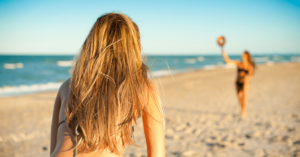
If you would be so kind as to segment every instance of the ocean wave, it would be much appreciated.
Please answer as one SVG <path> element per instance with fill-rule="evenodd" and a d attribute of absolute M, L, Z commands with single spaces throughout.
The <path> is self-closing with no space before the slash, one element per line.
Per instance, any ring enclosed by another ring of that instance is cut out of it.
<path fill-rule="evenodd" d="M 190 58 L 188 59 L 184 59 L 184 62 L 189 64 L 193 64 L 197 62 L 198 61 L 194 58 Z"/>
<path fill-rule="evenodd" d="M 23 66 L 23 63 L 14 63 L 16 64 L 12 63 L 5 63 L 3 67 L 6 69 L 10 69 L 23 68 L 24 64 Z"/>
<path fill-rule="evenodd" d="M 179 72 L 168 70 L 161 70 L 159 71 L 153 71 L 151 72 L 151 76 L 154 78 L 158 77 L 167 76 L 173 75 L 178 73 Z"/>
<path fill-rule="evenodd" d="M 269 57 L 265 56 L 267 57 L 254 57 L 254 61 L 257 62 L 265 62 L 269 61 Z"/>
<path fill-rule="evenodd" d="M 275 55 L 273 56 L 273 60 L 277 60 L 275 61 L 280 60 L 284 60 L 284 57 L 279 56 Z"/>
<path fill-rule="evenodd" d="M 197 60 L 200 62 L 204 61 L 205 60 L 204 57 L 199 56 L 198 58 L 197 56 Z"/>
<path fill-rule="evenodd" d="M 236 67 L 236 65 L 232 64 L 226 64 L 221 66 L 225 69 L 237 68 Z"/>
<path fill-rule="evenodd" d="M 64 67 L 68 67 L 73 65 L 73 61 L 57 61 L 57 65 L 60 66 Z"/>
<path fill-rule="evenodd" d="M 203 68 L 203 70 L 212 70 L 217 68 L 218 67 L 220 66 L 214 65 L 205 65 Z"/>
<path fill-rule="evenodd" d="M 274 62 L 272 61 L 268 61 L 265 63 L 267 66 L 271 66 L 274 65 Z"/>
<path fill-rule="evenodd" d="M 221 62 L 223 64 L 213 65 L 207 65 L 203 67 L 203 70 L 213 70 L 217 68 L 221 68 L 226 69 L 236 68 L 236 65 L 232 64 L 224 64 Z"/>
<path fill-rule="evenodd" d="M 0 90 L 0 97 L 3 97 L 17 95 L 23 94 L 32 93 L 43 91 L 57 90 L 61 86 L 62 82 L 48 82 L 50 83 L 42 84 L 25 85 L 15 86 L 9 86 L 1 87 Z"/>
<path fill-rule="evenodd" d="M 224 63 L 220 61 L 216 64 L 219 65 L 224 65 Z"/>
<path fill-rule="evenodd" d="M 300 62 L 300 56 L 292 56 L 290 60 L 292 61 L 299 62 Z"/>

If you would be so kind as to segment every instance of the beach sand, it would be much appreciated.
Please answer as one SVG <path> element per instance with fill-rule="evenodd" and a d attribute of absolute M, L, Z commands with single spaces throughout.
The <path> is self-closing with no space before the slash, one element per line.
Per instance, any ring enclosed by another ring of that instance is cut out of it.
<path fill-rule="evenodd" d="M 174 157 L 185 156 L 208 157 L 214 156 L 218 157 L 229 156 L 235 157 L 260 156 L 300 156 L 300 63 L 282 63 L 270 65 L 259 65 L 251 82 L 248 101 L 248 105 L 245 118 L 239 118 L 240 109 L 234 85 L 236 74 L 236 68 L 208 70 L 202 70 L 170 76 L 156 78 L 155 81 L 159 87 L 165 115 L 166 149 L 166 157 Z M 47 92 L 43 93 L 4 98 L 0 98 L 0 157 L 34 157 L 49 156 L 50 132 L 53 106 L 56 92 Z M 134 147 L 126 148 L 124 152 L 124 156 L 145 156 L 147 155 L 142 123 L 140 119 L 135 127 L 135 138 L 140 147 Z"/>

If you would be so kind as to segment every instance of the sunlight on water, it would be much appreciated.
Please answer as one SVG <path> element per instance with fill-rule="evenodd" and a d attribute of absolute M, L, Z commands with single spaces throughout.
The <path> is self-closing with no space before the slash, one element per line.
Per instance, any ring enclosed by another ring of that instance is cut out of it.
<path fill-rule="evenodd" d="M 6 65 L 5 63 L 3 67 L 6 69 L 10 69 L 23 68 L 24 65 L 21 63 L 11 64 L 13 63 L 6 63 Z"/>

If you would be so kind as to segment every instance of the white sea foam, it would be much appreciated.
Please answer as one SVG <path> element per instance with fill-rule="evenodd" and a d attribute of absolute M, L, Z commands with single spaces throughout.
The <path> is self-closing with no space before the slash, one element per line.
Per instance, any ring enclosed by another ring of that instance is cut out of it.
<path fill-rule="evenodd" d="M 236 65 L 232 64 L 225 64 L 221 63 L 223 64 L 213 65 L 207 65 L 203 67 L 203 70 L 213 70 L 217 68 L 221 68 L 226 69 L 236 68 Z"/>
<path fill-rule="evenodd" d="M 197 62 L 198 61 L 194 58 L 190 58 L 188 59 L 184 59 L 185 64 L 186 63 L 193 64 Z"/>
<path fill-rule="evenodd" d="M 4 66 L 5 69 L 10 69 L 23 68 L 24 64 L 23 66 L 23 63 L 5 63 Z"/>
<path fill-rule="evenodd" d="M 205 70 L 212 70 L 217 68 L 219 66 L 213 65 L 207 65 L 202 68 Z"/>
<path fill-rule="evenodd" d="M 290 60 L 292 61 L 299 62 L 300 62 L 300 56 L 292 56 Z"/>
<path fill-rule="evenodd" d="M 284 60 L 284 58 L 280 56 L 274 55 L 273 58 L 273 60 Z"/>
<path fill-rule="evenodd" d="M 236 65 L 232 64 L 226 64 L 221 66 L 225 69 L 237 68 L 236 67 Z"/>
<path fill-rule="evenodd" d="M 4 97 L 8 96 L 24 94 L 29 93 L 33 93 L 43 91 L 57 90 L 61 85 L 63 83 L 53 82 L 49 82 L 51 83 L 41 84 L 27 85 L 13 86 L 9 86 L 1 87 L 0 90 L 0 97 Z"/>
<path fill-rule="evenodd" d="M 269 57 L 265 56 L 267 57 L 254 57 L 254 61 L 257 62 L 265 62 L 269 61 Z"/>
<path fill-rule="evenodd" d="M 156 77 L 167 76 L 176 74 L 179 72 L 167 70 L 161 70 L 159 71 L 153 71 L 151 72 L 151 76 L 155 78 Z"/>
<path fill-rule="evenodd" d="M 224 65 L 223 62 L 219 61 L 217 65 Z"/>
<path fill-rule="evenodd" d="M 204 61 L 205 60 L 204 57 L 200 56 L 196 58 L 198 59 L 197 60 L 200 62 Z"/>
<path fill-rule="evenodd" d="M 57 61 L 57 65 L 60 66 L 65 67 L 72 66 L 73 65 L 73 61 Z"/>

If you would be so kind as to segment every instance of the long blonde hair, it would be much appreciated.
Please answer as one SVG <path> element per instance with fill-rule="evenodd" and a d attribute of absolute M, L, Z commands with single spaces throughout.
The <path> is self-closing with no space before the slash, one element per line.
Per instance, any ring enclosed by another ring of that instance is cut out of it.
<path fill-rule="evenodd" d="M 79 124 L 79 136 L 77 136 L 78 144 L 73 148 L 77 147 L 79 153 L 88 153 L 102 150 L 107 148 L 113 153 L 120 154 L 120 146 L 131 145 L 136 145 L 135 141 L 131 137 L 132 126 L 143 113 L 143 111 L 148 111 L 149 98 L 154 96 L 156 104 L 160 104 L 157 92 L 155 88 L 147 77 L 148 67 L 143 63 L 141 55 L 140 33 L 138 27 L 130 18 L 125 15 L 117 13 L 109 13 L 98 18 L 91 30 L 83 45 L 73 70 L 71 78 L 71 91 L 69 95 L 68 104 L 66 111 L 68 127 L 70 128 L 72 134 L 74 135 L 75 124 Z"/>

